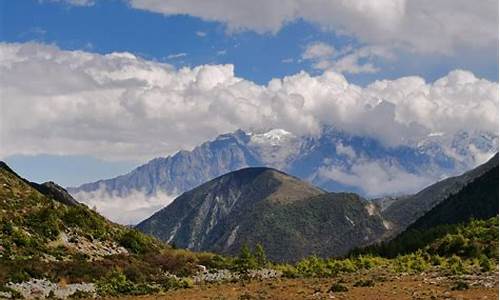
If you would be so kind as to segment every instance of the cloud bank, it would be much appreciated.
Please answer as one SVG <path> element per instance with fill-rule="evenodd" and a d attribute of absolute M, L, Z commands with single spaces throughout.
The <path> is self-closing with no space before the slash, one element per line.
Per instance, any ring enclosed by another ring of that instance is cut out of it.
<path fill-rule="evenodd" d="M 103 186 L 101 189 L 91 192 L 80 192 L 73 195 L 78 201 L 84 203 L 109 219 L 120 224 L 129 225 L 135 225 L 147 218 L 157 211 L 171 203 L 175 199 L 175 195 L 169 195 L 162 192 L 158 192 L 154 195 L 148 196 L 141 191 L 135 191 L 124 197 L 108 193 Z"/>
<path fill-rule="evenodd" d="M 2 118 L 0 124 L 0 157 L 21 154 L 91 155 L 99 158 L 143 161 L 152 157 L 163 156 L 183 148 L 188 149 L 219 134 L 239 129 L 250 130 L 281 128 L 298 135 L 317 133 L 323 124 L 332 125 L 351 133 L 376 137 L 390 146 L 414 142 L 432 133 L 452 134 L 461 129 L 479 130 L 498 134 L 498 84 L 475 77 L 471 72 L 456 70 L 431 84 L 418 77 L 406 77 L 394 80 L 381 80 L 364 87 L 351 84 L 339 73 L 327 71 L 316 77 L 304 72 L 271 81 L 265 86 L 235 76 L 233 65 L 203 65 L 192 68 L 176 69 L 167 64 L 141 59 L 129 53 L 113 53 L 104 55 L 80 51 L 64 51 L 54 46 L 32 43 L 20 44 L 0 44 L 0 106 Z"/>
<path fill-rule="evenodd" d="M 256 0 L 252 1 L 240 0 L 220 0 L 208 1 L 186 0 L 129 0 L 130 7 L 168 15 L 187 14 L 204 20 L 221 22 L 226 24 L 229 32 L 251 30 L 260 33 L 275 33 L 288 23 L 301 19 L 318 25 L 325 30 L 352 36 L 369 45 L 390 45 L 394 47 L 422 53 L 430 53 L 451 54 L 458 49 L 471 48 L 498 47 L 498 1 L 492 0 L 473 1 L 465 0 L 442 0 L 438 1 L 426 0 L 417 1 L 403 0 L 360 0 L 356 1 L 342 0 Z"/>

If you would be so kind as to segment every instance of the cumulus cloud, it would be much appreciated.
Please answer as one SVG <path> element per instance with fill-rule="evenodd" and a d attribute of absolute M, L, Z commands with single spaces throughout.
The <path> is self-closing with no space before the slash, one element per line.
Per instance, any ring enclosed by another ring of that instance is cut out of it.
<path fill-rule="evenodd" d="M 372 136 L 391 146 L 413 142 L 432 133 L 453 134 L 461 129 L 478 130 L 498 134 L 498 84 L 475 76 L 471 72 L 456 70 L 431 84 L 419 77 L 406 77 L 394 80 L 377 81 L 363 88 L 350 83 L 339 72 L 327 71 L 316 77 L 304 72 L 271 81 L 265 86 L 235 76 L 233 65 L 203 65 L 192 68 L 175 69 L 168 64 L 146 60 L 129 53 L 112 53 L 104 55 L 80 51 L 64 51 L 54 46 L 32 43 L 22 44 L 0 44 L 0 145 L 0 156 L 23 154 L 91 155 L 99 158 L 142 161 L 159 156 L 164 156 L 182 148 L 188 149 L 219 134 L 239 129 L 250 130 L 281 128 L 298 135 L 318 133 L 322 125 L 332 125 L 351 133 Z"/>
<path fill-rule="evenodd" d="M 325 30 L 353 36 L 368 45 L 388 45 L 422 53 L 433 53 L 450 54 L 461 48 L 473 48 L 498 47 L 498 1 L 494 0 L 473 1 L 465 0 L 442 0 L 438 1 L 426 0 L 419 1 L 399 0 L 366 0 L 356 1 L 334 0 L 290 0 L 286 1 L 278 0 L 221 0 L 209 1 L 187 0 L 129 0 L 131 7 L 168 15 L 186 14 L 207 20 L 225 23 L 229 31 L 253 30 L 259 33 L 277 33 L 285 24 L 301 19 L 316 24 Z"/>
<path fill-rule="evenodd" d="M 90 192 L 80 192 L 73 195 L 78 201 L 83 203 L 115 222 L 127 225 L 135 225 L 169 204 L 175 199 L 175 195 L 169 195 L 163 192 L 158 192 L 154 195 L 148 196 L 141 191 L 134 191 L 130 193 L 125 197 L 108 193 L 103 185 L 101 189 Z"/>

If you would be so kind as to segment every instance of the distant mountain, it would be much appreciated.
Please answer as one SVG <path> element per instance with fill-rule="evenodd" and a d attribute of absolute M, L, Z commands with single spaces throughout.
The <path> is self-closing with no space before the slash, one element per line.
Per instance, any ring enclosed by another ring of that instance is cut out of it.
<path fill-rule="evenodd" d="M 405 230 L 393 239 L 377 245 L 373 245 L 364 249 L 357 249 L 354 254 L 363 253 L 370 253 L 390 257 L 413 252 L 428 246 L 448 234 L 456 234 L 462 226 L 472 219 L 479 220 L 497 219 L 496 223 L 498 227 L 499 199 L 499 158 L 497 154 L 485 164 L 469 172 L 458 178 L 451 178 L 439 183 L 417 194 L 416 200 L 420 201 L 424 206 L 419 206 L 415 203 L 402 201 L 392 213 L 404 213 L 398 218 L 402 220 L 409 215 L 403 212 L 410 212 L 414 209 L 419 210 L 430 203 L 425 201 L 425 197 L 434 200 L 439 199 L 430 197 L 432 192 L 439 194 L 439 190 L 446 185 L 458 190 L 436 204 L 428 211 L 420 211 L 421 216 L 415 220 L 410 219 L 411 224 L 405 229 L 405 225 L 409 222 L 404 222 L 399 230 Z M 458 184 L 465 182 L 465 180 L 470 180 L 461 187 L 457 188 Z"/>
<path fill-rule="evenodd" d="M 467 214 L 474 216 L 484 209 L 490 209 L 492 199 L 498 198 L 498 183 L 483 192 L 482 196 L 477 194 L 477 203 L 468 204 L 461 194 L 477 193 L 486 188 L 483 182 L 494 183 L 494 173 L 498 168 L 498 154 L 486 163 L 460 176 L 449 178 L 432 185 L 413 195 L 397 198 L 385 198 L 369 201 L 353 193 L 329 193 L 277 170 L 268 168 L 247 168 L 225 174 L 179 196 L 174 202 L 137 225 L 138 229 L 180 247 L 195 250 L 212 251 L 227 254 L 236 254 L 244 243 L 252 245 L 262 243 L 272 259 L 279 261 L 293 261 L 309 255 L 330 256 L 344 255 L 353 249 L 388 239 L 403 231 L 421 217 L 432 212 L 441 211 L 444 217 L 448 209 L 450 214 L 457 213 L 456 219 L 466 218 Z M 485 212 L 487 218 L 491 212 Z"/>
<path fill-rule="evenodd" d="M 479 157 L 498 151 L 498 136 L 480 132 L 459 132 L 455 136 L 449 137 L 433 134 L 425 139 L 403 146 L 388 146 L 373 138 L 352 135 L 331 127 L 324 127 L 319 135 L 296 136 L 284 130 L 275 129 L 262 133 L 248 133 L 241 130 L 218 136 L 215 140 L 204 143 L 190 151 L 180 151 L 168 157 L 154 159 L 127 174 L 114 178 L 86 184 L 67 190 L 79 201 L 95 204 L 99 211 L 107 195 L 117 198 L 126 198 L 140 193 L 149 198 L 162 193 L 172 196 L 178 195 L 220 175 L 246 167 L 272 167 L 307 181 L 328 191 L 354 192 L 366 197 L 407 194 L 415 192 L 427 185 L 446 177 L 459 174 L 474 167 L 483 160 Z M 102 211 L 112 217 L 112 213 L 126 208 L 118 204 L 109 211 Z M 157 204 L 146 201 L 143 206 L 151 205 L 151 211 L 157 208 Z M 139 213 L 146 218 L 147 211 Z"/>
<path fill-rule="evenodd" d="M 467 184 L 457 193 L 451 195 L 443 201 L 438 204 L 416 221 L 409 226 L 407 230 L 412 230 L 416 229 L 421 230 L 428 229 L 439 225 L 465 223 L 471 219 L 487 219 L 497 216 L 499 212 L 499 158 L 497 153 L 485 167 L 489 167 L 484 173 Z"/>
<path fill-rule="evenodd" d="M 374 242 L 386 232 L 387 228 L 375 205 L 354 194 L 344 193 L 328 193 L 296 178 L 271 168 L 246 168 L 219 177 L 181 195 L 173 203 L 139 224 L 137 228 L 142 231 L 174 244 L 179 247 L 230 254 L 236 254 L 244 242 L 252 245 L 262 243 L 269 257 L 276 261 L 293 261 L 309 255 L 327 256 L 344 254 L 354 246 L 364 245 Z"/>
<path fill-rule="evenodd" d="M 383 213 L 386 218 L 392 222 L 400 225 L 400 229 L 405 229 L 427 213 L 433 214 L 426 217 L 426 221 L 419 221 L 425 223 L 429 223 L 429 226 L 433 224 L 430 218 L 443 223 L 447 218 L 451 223 L 454 220 L 465 221 L 469 217 L 477 215 L 487 214 L 487 218 L 491 216 L 488 212 L 481 210 L 493 209 L 495 205 L 491 203 L 498 201 L 498 168 L 499 160 L 498 153 L 487 162 L 480 166 L 459 176 L 451 177 L 436 183 L 409 197 L 396 201 L 386 208 Z M 496 212 L 498 210 L 498 203 L 496 203 Z"/>

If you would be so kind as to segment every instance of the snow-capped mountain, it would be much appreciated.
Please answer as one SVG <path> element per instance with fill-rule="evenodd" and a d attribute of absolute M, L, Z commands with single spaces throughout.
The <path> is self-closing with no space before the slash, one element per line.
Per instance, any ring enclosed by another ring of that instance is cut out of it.
<path fill-rule="evenodd" d="M 450 137 L 435 132 L 426 138 L 408 145 L 388 146 L 373 138 L 353 135 L 330 127 L 326 127 L 317 135 L 296 136 L 282 129 L 275 129 L 265 132 L 245 132 L 241 130 L 219 136 L 213 140 L 204 143 L 190 151 L 180 151 L 168 157 L 156 158 L 124 175 L 109 179 L 86 184 L 68 190 L 76 199 L 93 206 L 112 219 L 122 222 L 134 222 L 142 219 L 166 204 L 178 195 L 220 175 L 249 166 L 263 166 L 276 168 L 310 182 L 328 191 L 352 191 L 367 197 L 373 197 L 413 193 L 428 185 L 446 177 L 459 174 L 484 162 L 498 151 L 498 136 L 483 132 L 472 132 L 462 131 Z"/>

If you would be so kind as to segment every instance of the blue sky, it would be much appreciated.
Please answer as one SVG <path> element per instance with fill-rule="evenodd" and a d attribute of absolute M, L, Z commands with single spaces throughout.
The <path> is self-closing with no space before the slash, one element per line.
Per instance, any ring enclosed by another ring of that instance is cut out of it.
<path fill-rule="evenodd" d="M 498 3 L 486 1 L 473 11 L 463 4 L 465 17 L 454 12 L 458 7 L 440 8 L 406 6 L 408 22 L 406 29 L 392 31 L 384 22 L 394 16 L 389 10 L 370 6 L 368 11 L 360 13 L 358 8 L 345 7 L 345 12 L 328 8 L 306 11 L 308 8 L 287 11 L 285 6 L 255 7 L 247 8 L 261 10 L 261 15 L 248 15 L 232 2 L 217 1 L 221 12 L 197 7 L 196 1 L 165 1 L 165 6 L 157 5 L 155 1 L 140 0 L 80 1 L 18 1 L 0 0 L 0 42 L 8 43 L 52 45 L 59 50 L 78 50 L 94 54 L 107 54 L 113 52 L 129 52 L 147 61 L 167 63 L 177 68 L 227 64 L 234 64 L 234 75 L 264 87 L 271 79 L 294 75 L 303 70 L 312 76 L 320 76 L 329 69 L 342 73 L 350 83 L 364 86 L 376 80 L 388 79 L 392 80 L 405 76 L 418 76 L 430 83 L 457 69 L 462 69 L 491 82 L 498 83 L 498 28 L 492 28 L 491 23 L 499 24 L 497 11 L 491 17 L 491 3 L 498 9 Z M 147 158 L 153 158 L 158 152 L 142 156 L 120 156 L 113 160 L 88 151 L 43 151 L 43 146 L 39 146 L 36 151 L 11 151 L 3 158 L 25 176 L 36 181 L 54 180 L 64 185 L 74 185 L 88 181 L 123 173 Z M 448 12 L 450 16 L 459 15 L 464 25 L 446 27 L 434 37 L 435 29 L 418 23 L 419 18 L 413 18 L 412 9 L 418 13 L 427 9 Z M 165 149 L 165 153 L 170 153 L 183 145 L 194 145 L 221 132 L 222 128 L 234 128 L 238 124 L 217 127 L 189 143 L 183 140 Z M 343 19 L 340 13 L 353 15 L 350 19 Z M 67 165 L 80 166 L 77 173 Z M 476 25 L 477 15 L 485 22 Z M 357 25 L 365 22 L 367 27 L 361 28 Z M 308 57 L 305 53 L 310 49 L 312 54 Z M 470 24 L 466 19 L 470 13 Z"/>
<path fill-rule="evenodd" d="M 353 36 L 339 35 L 334 32 L 321 30 L 320 26 L 301 20 L 296 20 L 288 24 L 275 33 L 260 34 L 253 31 L 246 31 L 228 34 L 225 25 L 219 22 L 204 21 L 199 18 L 185 15 L 166 15 L 135 9 L 122 0 L 97 1 L 93 6 L 76 6 L 59 2 L 28 0 L 15 1 L 1 0 L 2 10 L 2 25 L 0 37 L 3 42 L 19 42 L 36 41 L 57 45 L 61 48 L 73 50 L 78 49 L 99 53 L 121 52 L 127 51 L 148 59 L 168 62 L 178 67 L 205 64 L 235 64 L 235 75 L 263 84 L 275 77 L 279 78 L 305 70 L 315 73 L 308 61 L 301 60 L 301 55 L 308 44 L 319 41 L 341 48 L 348 45 L 356 47 L 362 44 Z M 348 79 L 359 84 L 365 84 L 380 78 L 394 78 L 411 75 L 419 75 L 431 81 L 447 74 L 450 70 L 461 68 L 469 70 L 479 76 L 498 82 L 498 56 L 492 51 L 488 58 L 444 55 L 434 56 L 430 55 L 402 57 L 394 62 L 382 63 L 382 71 L 374 74 L 347 75 Z M 167 58 L 185 53 L 185 56 Z"/>

